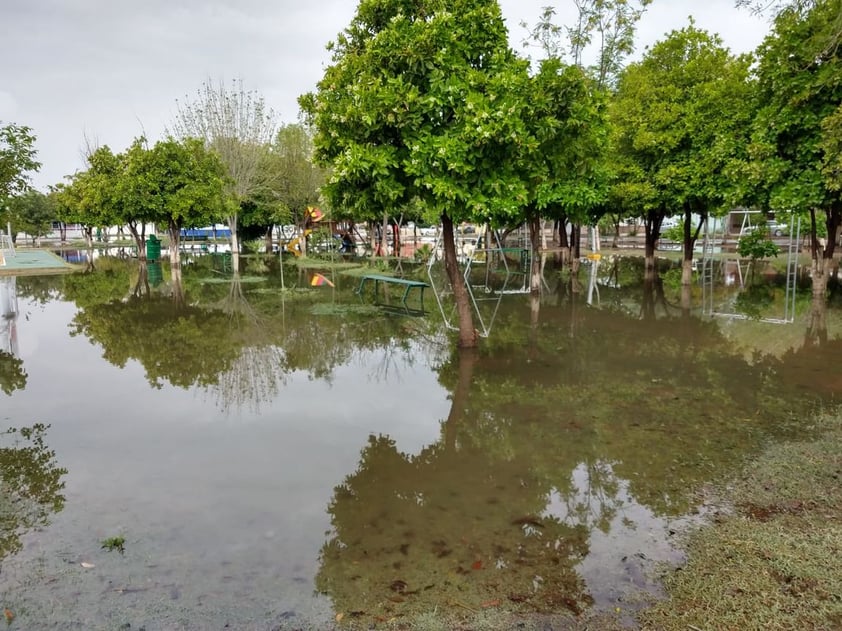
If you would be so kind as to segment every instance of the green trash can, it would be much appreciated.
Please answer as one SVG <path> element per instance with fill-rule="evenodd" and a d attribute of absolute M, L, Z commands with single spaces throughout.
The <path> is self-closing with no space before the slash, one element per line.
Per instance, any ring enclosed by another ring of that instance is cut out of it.
<path fill-rule="evenodd" d="M 153 287 L 157 287 L 161 285 L 163 281 L 163 271 L 160 263 L 155 262 L 149 264 L 147 269 L 148 273 L 148 280 L 149 284 Z"/>
<path fill-rule="evenodd" d="M 160 260 L 161 252 L 161 241 L 154 235 L 150 235 L 146 243 L 146 250 L 147 260 L 152 261 Z"/>

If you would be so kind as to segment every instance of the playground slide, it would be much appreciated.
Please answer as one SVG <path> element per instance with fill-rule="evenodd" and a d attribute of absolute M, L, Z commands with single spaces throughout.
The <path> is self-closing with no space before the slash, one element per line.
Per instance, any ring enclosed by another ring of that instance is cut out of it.
<path fill-rule="evenodd" d="M 296 256 L 301 256 L 302 253 L 300 247 L 301 239 L 306 239 L 308 235 L 312 233 L 312 229 L 306 228 L 305 229 L 302 234 L 286 244 L 285 249 Z M 307 217 L 307 223 L 318 223 L 325 217 L 321 210 L 315 207 L 309 207 L 305 210 Z"/>
<path fill-rule="evenodd" d="M 299 244 L 302 238 L 306 239 L 306 237 L 313 231 L 308 229 L 304 231 L 302 235 L 293 239 L 285 245 L 285 249 L 296 256 L 301 256 L 301 252 Z"/>

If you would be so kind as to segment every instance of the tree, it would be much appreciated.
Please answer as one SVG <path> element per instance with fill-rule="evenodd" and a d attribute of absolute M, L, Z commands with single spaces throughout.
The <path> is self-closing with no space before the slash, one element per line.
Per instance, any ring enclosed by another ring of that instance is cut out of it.
<path fill-rule="evenodd" d="M 67 182 L 61 182 L 52 187 L 52 191 L 56 204 L 57 218 L 61 221 L 68 223 L 76 223 L 81 224 L 89 250 L 93 247 L 93 229 L 98 226 L 105 225 L 106 218 L 103 212 L 103 207 L 99 204 L 96 193 L 97 189 L 94 174 L 88 171 L 81 171 L 66 177 Z"/>
<path fill-rule="evenodd" d="M 184 226 L 203 225 L 213 222 L 225 213 L 224 194 L 224 167 L 218 155 L 207 148 L 203 140 L 191 138 L 180 141 L 170 138 L 157 142 L 150 150 L 134 145 L 126 169 L 132 200 L 132 207 L 138 216 L 148 217 L 158 223 L 167 224 L 171 269 L 180 270 L 180 255 L 179 251 L 181 231 Z"/>
<path fill-rule="evenodd" d="M 548 58 L 565 58 L 565 47 L 573 64 L 586 69 L 601 88 L 613 85 L 623 66 L 623 59 L 634 51 L 635 26 L 652 0 L 573 0 L 577 10 L 577 22 L 572 26 L 565 27 L 552 23 L 556 12 L 552 6 L 544 7 L 538 22 L 531 30 L 525 46 L 537 45 Z M 595 36 L 597 40 L 596 63 L 586 68 L 584 61 L 586 51 L 593 47 Z M 566 48 L 562 42 L 566 36 L 567 42 Z M 528 27 L 524 21 L 521 26 Z"/>
<path fill-rule="evenodd" d="M 25 232 L 35 246 L 37 238 L 48 235 L 51 231 L 53 221 L 57 219 L 55 200 L 52 195 L 47 195 L 35 190 L 30 190 L 21 195 L 11 198 L 9 206 L 9 218 L 13 226 L 13 233 Z"/>
<path fill-rule="evenodd" d="M 410 0 L 363 0 L 348 28 L 329 46 L 333 58 L 315 92 L 302 96 L 299 102 L 316 129 L 316 160 L 333 171 L 322 191 L 332 206 L 361 218 L 409 203 L 415 197 L 440 216 L 443 228 L 445 265 L 457 308 L 461 346 L 477 345 L 469 297 L 457 264 L 453 225 L 466 219 L 484 223 L 492 217 L 516 216 L 527 201 L 527 191 L 516 163 L 518 145 L 527 139 L 521 116 L 523 105 L 520 88 L 526 77 L 526 62 L 517 59 L 509 48 L 499 5 L 495 0 L 459 0 L 455 2 Z"/>
<path fill-rule="evenodd" d="M 587 219 L 592 209 L 604 203 L 608 190 L 603 157 L 607 135 L 603 95 L 577 66 L 566 66 L 557 59 L 552 58 L 542 62 L 538 71 L 526 85 L 524 117 L 531 141 L 522 144 L 519 163 L 522 167 L 522 178 L 528 188 L 529 201 L 523 210 L 529 227 L 532 253 L 530 288 L 533 293 L 540 293 L 542 276 L 540 256 L 543 217 L 565 218 L 580 226 Z"/>
<path fill-rule="evenodd" d="M 615 123 L 623 190 L 618 195 L 637 198 L 646 229 L 646 260 L 650 275 L 654 269 L 654 252 L 663 219 L 677 211 L 684 217 L 684 252 L 682 284 L 691 284 L 694 246 L 707 216 L 726 210 L 733 189 L 730 167 L 744 145 L 739 140 L 750 119 L 750 111 L 745 104 L 749 100 L 748 57 L 734 58 L 722 45 L 720 39 L 696 28 L 692 22 L 688 27 L 671 33 L 647 52 L 642 61 L 629 66 L 621 76 L 616 97 L 612 104 L 612 118 Z M 701 218 L 695 227 L 691 222 L 694 214 Z"/>
<path fill-rule="evenodd" d="M 145 234 L 145 225 L 155 218 L 144 198 L 143 184 L 133 180 L 129 172 L 129 165 L 147 150 L 145 137 L 134 140 L 128 152 L 114 155 L 108 146 L 100 147 L 87 156 L 89 167 L 87 174 L 89 187 L 97 213 L 104 226 L 115 225 L 126 225 L 134 241 L 139 261 L 146 261 Z"/>
<path fill-rule="evenodd" d="M 274 137 L 276 124 L 274 111 L 267 107 L 262 96 L 255 92 L 245 90 L 242 81 L 234 80 L 229 87 L 221 82 L 215 86 L 210 83 L 204 83 L 193 101 L 178 102 L 176 115 L 172 127 L 173 135 L 182 139 L 199 138 L 222 159 L 226 172 L 227 213 L 232 242 L 233 268 L 239 270 L 238 218 L 242 204 L 259 193 L 269 184 L 267 171 L 261 168 L 265 150 Z"/>
<path fill-rule="evenodd" d="M 324 170 L 313 163 L 313 131 L 302 123 L 283 125 L 279 128 L 272 144 L 267 147 L 263 168 L 268 172 L 265 178 L 267 185 L 261 193 L 253 197 L 253 203 L 258 211 L 257 215 L 242 219 L 245 225 L 249 221 L 269 226 L 279 223 L 288 223 L 295 221 L 302 224 L 306 219 L 306 208 L 317 204 L 319 200 L 319 188 L 324 180 Z"/>
<path fill-rule="evenodd" d="M 37 152 L 34 146 L 36 138 L 29 127 L 9 123 L 0 127 L 0 203 L 6 198 L 25 192 L 30 186 L 29 172 L 36 171 L 42 166 L 35 159 Z"/>
<path fill-rule="evenodd" d="M 842 198 L 838 178 L 839 152 L 839 109 L 842 102 L 842 84 L 838 79 L 842 71 L 839 46 L 827 47 L 827 41 L 833 34 L 835 21 L 842 12 L 842 0 L 821 0 L 805 6 L 784 7 L 775 20 L 774 29 L 758 50 L 756 110 L 747 174 L 755 196 L 763 207 L 778 211 L 795 212 L 809 217 L 812 266 L 812 286 L 814 297 L 824 297 L 832 268 L 839 230 L 842 220 Z M 819 238 L 822 231 L 828 236 L 823 244 Z"/>
<path fill-rule="evenodd" d="M 555 8 L 546 6 L 524 46 L 537 45 L 548 59 L 570 59 L 572 64 L 582 69 L 593 81 L 590 91 L 604 92 L 614 86 L 626 56 L 634 50 L 634 34 L 636 25 L 651 0 L 574 0 L 578 15 L 574 25 L 565 27 L 554 23 Z M 542 212 L 555 220 L 559 228 L 559 239 L 575 275 L 578 268 L 581 225 L 594 224 L 610 209 L 605 189 L 612 172 L 605 132 L 601 118 L 596 121 L 580 122 L 582 129 L 590 132 L 592 146 L 586 151 L 569 151 L 572 165 L 553 174 L 553 178 L 570 176 L 576 194 L 570 203 L 546 205 Z M 590 194 L 583 197 L 584 188 L 578 187 L 584 180 L 582 169 L 589 166 Z M 586 67 L 584 60 L 589 52 L 595 52 L 597 63 Z M 568 223 L 571 227 L 569 240 L 566 232 Z M 564 152 L 565 144 L 561 143 L 560 147 Z"/>

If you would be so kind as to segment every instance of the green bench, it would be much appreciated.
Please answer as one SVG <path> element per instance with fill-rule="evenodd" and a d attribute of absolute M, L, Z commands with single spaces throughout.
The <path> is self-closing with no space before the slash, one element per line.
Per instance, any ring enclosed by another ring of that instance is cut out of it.
<path fill-rule="evenodd" d="M 407 299 L 410 291 L 414 288 L 420 288 L 420 295 L 421 307 L 423 311 L 423 305 L 424 289 L 430 286 L 427 283 L 420 281 L 381 275 L 368 274 L 361 277 L 360 285 L 356 291 L 358 295 L 362 296 L 364 292 L 365 286 L 368 281 L 374 281 L 374 294 L 376 299 L 379 283 L 399 285 L 405 287 L 402 297 L 402 303 L 408 310 Z"/>

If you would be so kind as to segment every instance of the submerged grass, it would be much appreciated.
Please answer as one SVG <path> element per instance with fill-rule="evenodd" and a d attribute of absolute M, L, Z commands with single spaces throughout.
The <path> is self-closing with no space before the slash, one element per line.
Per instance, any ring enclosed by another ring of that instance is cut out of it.
<path fill-rule="evenodd" d="M 504 604 L 489 610 L 453 612 L 453 608 L 385 621 L 381 628 L 413 631 L 460 630 L 489 631 L 546 629 L 579 631 L 592 630 L 612 631 L 633 628 L 657 631 L 768 630 L 774 629 L 823 630 L 842 629 L 842 418 L 842 412 L 819 419 L 820 437 L 774 445 L 747 467 L 725 492 L 733 511 L 715 516 L 714 522 L 687 534 L 688 561 L 683 567 L 667 569 L 663 582 L 668 596 L 638 613 L 635 625 L 634 612 L 585 612 L 581 615 L 529 616 L 506 611 Z M 346 620 L 338 627 L 356 629 L 354 623 Z M 803 429 L 812 436 L 816 428 L 811 425 Z"/>
<path fill-rule="evenodd" d="M 824 433 L 817 439 L 774 445 L 749 467 L 728 491 L 735 509 L 732 514 L 719 518 L 713 527 L 704 527 L 689 536 L 687 545 L 689 561 L 685 566 L 669 572 L 664 581 L 669 597 L 643 613 L 640 621 L 643 628 L 669 631 L 695 629 L 842 629 L 842 483 L 842 458 L 838 447 L 842 444 L 842 417 L 841 413 L 824 418 Z"/>

